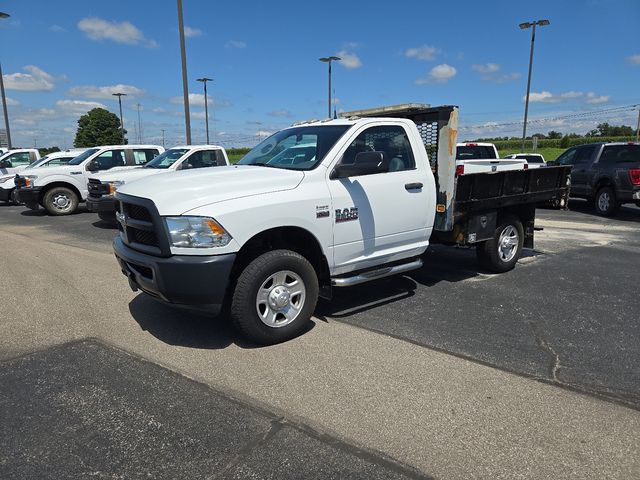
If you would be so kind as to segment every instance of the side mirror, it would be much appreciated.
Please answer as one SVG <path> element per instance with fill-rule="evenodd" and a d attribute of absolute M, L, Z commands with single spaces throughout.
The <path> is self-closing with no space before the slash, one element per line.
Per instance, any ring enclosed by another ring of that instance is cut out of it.
<path fill-rule="evenodd" d="M 10 161 L 8 160 L 0 160 L 0 168 L 12 168 L 12 165 Z"/>
<path fill-rule="evenodd" d="M 87 170 L 91 172 L 95 172 L 100 170 L 100 164 L 98 160 L 96 159 L 92 160 L 87 164 Z"/>
<path fill-rule="evenodd" d="M 334 179 L 339 178 L 344 178 L 354 176 L 360 176 L 387 172 L 387 167 L 384 161 L 384 153 L 379 151 L 370 151 L 366 152 L 359 152 L 356 156 L 353 164 L 340 164 L 336 166 L 331 174 L 330 178 Z"/>

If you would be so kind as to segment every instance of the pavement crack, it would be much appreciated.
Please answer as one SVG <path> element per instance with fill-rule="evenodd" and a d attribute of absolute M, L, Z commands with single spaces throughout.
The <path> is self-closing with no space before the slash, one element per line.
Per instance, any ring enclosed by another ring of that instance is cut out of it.
<path fill-rule="evenodd" d="M 529 322 L 529 326 L 531 327 L 537 346 L 551 357 L 551 361 L 549 369 L 549 374 L 552 380 L 557 383 L 563 383 L 558 377 L 558 371 L 560 370 L 561 366 L 560 356 L 552 346 L 544 339 L 539 327 L 532 322 Z"/>
<path fill-rule="evenodd" d="M 238 452 L 229 462 L 218 471 L 206 478 L 213 480 L 223 478 L 227 478 L 226 475 L 233 470 L 236 466 L 240 464 L 257 448 L 267 443 L 284 427 L 285 423 L 284 418 L 276 418 L 271 421 L 270 428 L 261 436 L 256 438 L 249 442 L 242 448 Z"/>

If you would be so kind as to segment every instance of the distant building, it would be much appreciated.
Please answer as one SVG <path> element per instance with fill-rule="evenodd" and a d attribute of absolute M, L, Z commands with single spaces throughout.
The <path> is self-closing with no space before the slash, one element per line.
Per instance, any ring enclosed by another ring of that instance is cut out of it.
<path fill-rule="evenodd" d="M 2 129 L 0 129 L 0 147 L 8 147 L 8 141 L 6 133 L 6 130 Z"/>

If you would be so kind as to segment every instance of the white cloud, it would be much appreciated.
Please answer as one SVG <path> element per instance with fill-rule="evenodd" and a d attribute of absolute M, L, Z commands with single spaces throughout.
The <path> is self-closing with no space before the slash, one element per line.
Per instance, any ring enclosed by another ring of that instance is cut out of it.
<path fill-rule="evenodd" d="M 268 136 L 272 135 L 272 132 L 264 130 L 261 130 L 255 133 L 255 135 L 259 137 L 268 137 Z"/>
<path fill-rule="evenodd" d="M 499 64 L 493 63 L 487 63 L 485 64 L 475 64 L 471 66 L 472 70 L 476 71 L 483 74 L 488 74 L 498 72 L 501 68 Z"/>
<path fill-rule="evenodd" d="M 593 92 L 588 92 L 586 95 L 587 100 L 586 101 L 587 103 L 592 104 L 597 104 L 606 103 L 610 100 L 610 96 L 601 95 L 601 96 L 597 95 Z"/>
<path fill-rule="evenodd" d="M 632 64 L 636 65 L 640 65 L 640 54 L 636 54 L 628 57 L 627 60 Z"/>
<path fill-rule="evenodd" d="M 245 42 L 236 40 L 230 40 L 226 42 L 225 46 L 226 48 L 230 48 L 243 49 L 247 47 L 247 45 Z"/>
<path fill-rule="evenodd" d="M 341 58 L 339 63 L 344 67 L 348 69 L 354 69 L 359 68 L 363 65 L 361 60 L 356 54 L 343 49 L 335 55 Z"/>
<path fill-rule="evenodd" d="M 118 43 L 136 45 L 140 44 L 152 48 L 157 47 L 157 43 L 153 40 L 147 39 L 141 31 L 131 23 L 127 21 L 119 22 L 113 22 L 96 17 L 89 17 L 81 20 L 77 23 L 78 28 L 86 34 L 91 40 L 110 40 Z"/>
<path fill-rule="evenodd" d="M 185 25 L 184 32 L 185 37 L 189 38 L 202 36 L 203 34 L 202 30 L 195 28 L 190 27 Z"/>
<path fill-rule="evenodd" d="M 101 108 L 108 109 L 104 104 L 97 102 L 77 100 L 58 100 L 55 105 L 59 111 L 63 114 L 72 115 L 79 114 L 83 114 L 90 110 L 94 108 Z"/>
<path fill-rule="evenodd" d="M 557 94 L 553 94 L 548 91 L 543 91 L 541 92 L 531 92 L 529 100 L 532 103 L 556 103 L 575 98 L 583 97 L 585 95 L 581 92 L 574 91 L 570 91 L 563 93 Z M 526 101 L 526 96 L 527 95 L 523 96 L 523 101 Z"/>
<path fill-rule="evenodd" d="M 267 115 L 275 117 L 279 117 L 288 118 L 292 117 L 292 115 L 290 111 L 285 109 L 281 109 L 279 110 L 275 110 L 267 113 Z"/>
<path fill-rule="evenodd" d="M 118 84 L 111 86 L 79 86 L 73 87 L 68 90 L 67 94 L 71 96 L 94 99 L 113 99 L 113 93 L 122 93 L 126 94 L 128 98 L 132 99 L 146 94 L 144 90 L 131 85 Z"/>
<path fill-rule="evenodd" d="M 34 91 L 51 91 L 55 86 L 55 81 L 53 76 L 38 67 L 32 65 L 24 66 L 24 70 L 30 73 L 16 73 L 3 75 L 6 90 Z"/>
<path fill-rule="evenodd" d="M 5 97 L 7 106 L 16 106 L 20 105 L 20 101 L 19 103 L 18 101 L 8 97 Z"/>
<path fill-rule="evenodd" d="M 422 85 L 438 83 L 446 83 L 457 74 L 457 69 L 447 64 L 441 64 L 432 68 L 427 76 L 419 78 L 414 82 L 418 85 Z"/>
<path fill-rule="evenodd" d="M 56 33 L 66 32 L 66 29 L 56 24 L 49 26 L 49 30 Z"/>
<path fill-rule="evenodd" d="M 405 56 L 412 58 L 416 58 L 420 60 L 426 60 L 424 61 L 434 60 L 436 56 L 441 51 L 437 48 L 432 46 L 423 45 L 423 46 L 412 48 L 407 49 L 404 53 Z"/>
<path fill-rule="evenodd" d="M 204 107 L 205 102 L 204 101 L 204 94 L 190 93 L 189 96 L 189 105 L 197 107 Z M 183 104 L 183 96 L 178 96 L 170 98 L 170 103 L 174 104 L 179 105 Z M 209 96 L 208 95 L 207 102 L 210 106 L 213 102 L 212 96 Z"/>

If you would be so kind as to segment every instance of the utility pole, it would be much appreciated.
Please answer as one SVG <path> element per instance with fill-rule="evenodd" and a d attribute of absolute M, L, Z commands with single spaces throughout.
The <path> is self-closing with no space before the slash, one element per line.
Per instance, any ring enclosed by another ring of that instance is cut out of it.
<path fill-rule="evenodd" d="M 126 144 L 125 143 L 124 125 L 123 121 L 122 106 L 121 96 L 125 96 L 128 94 L 122 93 L 114 93 L 111 95 L 119 97 L 118 98 L 119 108 L 121 124 L 121 135 L 122 145 Z"/>
<path fill-rule="evenodd" d="M 530 88 L 532 71 L 532 67 L 534 48 L 536 26 L 545 26 L 550 24 L 549 20 L 545 19 L 530 22 L 525 22 L 518 25 L 522 29 L 532 28 L 532 32 L 529 63 L 527 89 L 525 103 L 524 121 L 522 143 L 522 152 L 526 151 L 525 150 L 526 133 L 528 116 L 528 109 L 530 92 Z"/>
<path fill-rule="evenodd" d="M 182 68 L 183 90 L 184 103 L 185 121 L 185 130 L 186 144 L 191 146 L 191 133 L 190 118 L 189 105 L 188 82 L 187 77 L 186 54 L 185 46 L 184 27 L 183 17 L 182 0 L 177 0 L 179 31 Z"/>
<path fill-rule="evenodd" d="M 6 133 L 7 139 L 7 145 L 8 149 L 12 149 L 8 112 L 3 79 L 2 69 L 0 64 L 0 94 L 2 99 L 5 124 Z M 10 15 L 4 12 L 0 12 L 0 19 L 10 18 Z"/>
<path fill-rule="evenodd" d="M 328 63 L 328 118 L 332 118 L 332 103 L 331 99 L 332 87 L 332 61 L 339 61 L 342 59 L 336 56 L 331 56 L 327 57 L 322 57 L 319 59 L 321 62 Z"/>
<path fill-rule="evenodd" d="M 206 138 L 206 144 L 209 145 L 209 132 L 208 109 L 207 85 L 207 81 L 213 81 L 213 79 L 205 77 L 197 78 L 197 81 L 202 82 L 204 86 L 204 94 L 205 112 L 205 116 Z"/>
<path fill-rule="evenodd" d="M 142 133 L 141 124 L 140 109 L 141 105 L 142 104 L 138 103 L 136 104 L 137 108 L 138 122 L 138 143 L 141 144 L 142 144 Z"/>
<path fill-rule="evenodd" d="M 161 129 L 162 135 L 162 145 L 164 149 L 165 146 L 165 129 Z"/>

